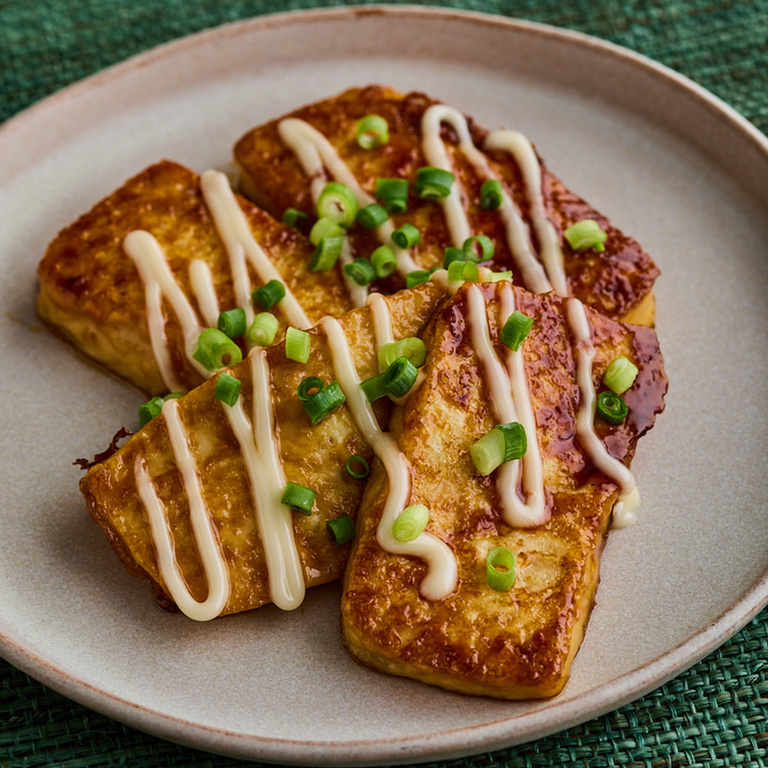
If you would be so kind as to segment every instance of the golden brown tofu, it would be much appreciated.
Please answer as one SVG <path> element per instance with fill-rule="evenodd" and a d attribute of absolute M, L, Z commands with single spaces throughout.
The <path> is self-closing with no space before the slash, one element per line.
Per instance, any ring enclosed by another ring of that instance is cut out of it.
<path fill-rule="evenodd" d="M 255 267 L 258 259 L 229 252 L 220 228 L 201 190 L 201 176 L 177 164 L 164 160 L 142 171 L 64 230 L 52 241 L 38 268 L 39 285 L 38 314 L 44 322 L 86 356 L 149 394 L 163 394 L 175 389 L 185 391 L 201 383 L 207 377 L 190 358 L 195 330 L 216 325 L 216 313 L 250 302 L 250 291 L 266 282 Z M 259 250 L 306 313 L 309 326 L 325 314 L 339 315 L 352 307 L 344 285 L 333 271 L 311 273 L 308 267 L 313 248 L 299 232 L 278 222 L 243 198 L 230 197 L 242 219 L 225 225 L 236 234 L 226 236 L 235 241 L 251 235 L 254 241 L 245 251 Z M 144 275 L 126 251 L 129 235 L 141 252 L 158 246 L 144 258 Z M 282 302 L 274 311 L 283 326 L 296 324 Z M 221 198 L 223 174 L 211 174 L 212 190 Z M 148 232 L 152 238 L 136 239 L 136 232 Z M 227 221 L 225 198 L 221 218 Z"/>
<path fill-rule="evenodd" d="M 354 658 L 371 668 L 465 693 L 513 699 L 550 697 L 562 689 L 583 636 L 598 582 L 599 561 L 614 506 L 620 496 L 626 516 L 633 497 L 629 465 L 639 437 L 650 429 L 662 408 L 667 382 L 655 333 L 650 328 L 614 322 L 551 294 L 539 297 L 505 283 L 464 285 L 452 301 L 439 308 L 424 337 L 429 347 L 424 382 L 391 417 L 391 434 L 410 474 L 410 485 L 393 517 L 390 498 L 397 481 L 389 464 L 376 461 L 360 507 L 357 534 L 344 579 L 342 617 L 344 640 Z M 529 396 L 534 429 L 526 428 L 529 446 L 522 460 L 514 460 L 486 475 L 480 475 L 471 457 L 472 445 L 499 424 L 500 390 L 493 390 L 499 375 L 512 396 L 523 425 Z M 608 364 L 618 356 L 626 356 L 640 371 L 624 398 L 629 411 L 623 423 L 611 426 L 587 411 L 585 421 L 577 423 L 577 415 L 594 393 L 606 389 L 601 380 Z M 507 317 L 511 292 L 516 309 L 535 321 L 519 353 L 512 354 L 499 340 L 500 313 Z M 405 505 L 425 504 L 430 514 L 423 534 L 406 546 L 392 539 L 393 523 Z M 499 546 L 514 554 L 514 585 L 493 589 L 486 580 L 487 554 Z M 448 554 L 432 551 L 429 562 L 417 547 L 424 537 L 432 537 Z M 489 343 L 485 348 L 478 337 L 487 322 Z M 540 461 L 541 483 L 536 480 L 537 453 Z M 525 371 L 521 382 L 515 358 Z"/>
<path fill-rule="evenodd" d="M 102 526 L 117 555 L 130 573 L 150 580 L 158 601 L 167 608 L 178 602 L 188 615 L 206 619 L 259 607 L 280 595 L 280 569 L 298 563 L 300 584 L 280 607 L 296 607 L 302 588 L 340 578 L 350 545 L 335 546 L 325 524 L 347 513 L 354 519 L 365 482 L 349 476 L 344 465 L 352 455 L 373 456 L 344 404 L 313 427 L 296 390 L 306 377 L 317 376 L 326 385 L 337 379 L 322 327 L 310 330 L 311 352 L 307 365 L 286 358 L 284 342 L 253 354 L 225 371 L 243 383 L 238 402 L 230 407 L 214 396 L 221 373 L 179 399 L 167 401 L 162 412 L 112 454 L 93 463 L 79 484 L 93 519 Z M 428 283 L 386 299 L 395 338 L 417 335 L 444 294 L 439 284 Z M 340 320 L 361 378 L 378 374 L 375 337 L 368 307 L 347 312 Z M 290 511 L 278 503 L 288 481 L 316 491 L 311 515 Z M 385 423 L 389 411 L 383 401 L 377 405 L 377 416 Z M 217 591 L 219 604 L 208 602 Z M 164 530 L 171 538 L 163 543 Z"/>
<path fill-rule="evenodd" d="M 278 218 L 288 207 L 298 208 L 314 218 L 318 180 L 355 181 L 363 201 L 376 198 L 377 178 L 396 178 L 411 181 L 407 212 L 390 214 L 393 227 L 400 228 L 406 221 L 419 229 L 421 241 L 410 249 L 399 274 L 376 284 L 380 290 L 395 290 L 403 285 L 408 269 L 427 269 L 443 264 L 446 247 L 462 247 L 468 235 L 486 234 L 495 245 L 493 257 L 482 262 L 496 271 L 513 270 L 515 282 L 538 294 L 552 287 L 561 295 L 571 294 L 611 318 L 652 325 L 654 311 L 652 287 L 660 271 L 640 246 L 568 188 L 545 167 L 528 140 L 513 131 L 485 131 L 455 110 L 420 93 L 401 94 L 387 87 L 353 88 L 337 96 L 301 108 L 288 115 L 248 131 L 235 145 L 234 156 L 242 171 L 243 192 Z M 456 174 L 450 203 L 422 199 L 413 192 L 419 167 L 440 166 Z M 607 235 L 603 252 L 590 248 L 575 251 L 562 234 L 567 227 L 586 218 L 596 221 Z M 389 142 L 373 149 L 361 149 L 356 140 L 357 121 L 372 113 L 388 121 Z M 353 257 L 367 257 L 382 243 L 391 244 L 389 232 L 355 225 L 347 233 Z M 497 211 L 480 207 L 482 182 L 493 177 L 500 182 L 507 197 Z"/>

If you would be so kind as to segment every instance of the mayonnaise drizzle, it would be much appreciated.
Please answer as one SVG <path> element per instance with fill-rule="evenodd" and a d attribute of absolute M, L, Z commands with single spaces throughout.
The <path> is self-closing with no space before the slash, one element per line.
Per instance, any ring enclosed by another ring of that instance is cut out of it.
<path fill-rule="evenodd" d="M 202 174 L 200 184 L 205 201 L 212 215 L 216 227 L 229 255 L 237 306 L 245 309 L 249 325 L 254 315 L 251 297 L 251 285 L 246 262 L 250 262 L 263 284 L 273 279 L 284 282 L 282 277 L 254 237 L 247 219 L 236 198 L 224 173 L 214 170 L 208 170 Z M 312 324 L 298 301 L 286 286 L 286 295 L 278 305 L 290 324 L 301 329 L 308 329 Z"/>
<path fill-rule="evenodd" d="M 465 117 L 456 109 L 440 104 L 428 107 L 422 117 L 422 135 L 424 155 L 430 165 L 450 172 L 454 172 L 446 147 L 440 136 L 441 125 L 446 122 L 453 128 L 459 138 L 459 148 L 478 174 L 483 180 L 498 178 L 493 172 L 486 157 L 473 143 Z M 504 191 L 499 212 L 506 229 L 508 245 L 521 273 L 525 286 L 534 293 L 543 293 L 551 290 L 552 286 L 543 267 L 531 249 L 528 230 L 509 195 Z M 459 248 L 472 234 L 462 198 L 462 191 L 457 180 L 452 186 L 450 194 L 441 201 L 454 245 Z M 526 175 L 526 187 L 530 187 Z"/>
<path fill-rule="evenodd" d="M 423 559 L 427 565 L 427 574 L 419 586 L 422 596 L 430 600 L 441 600 L 454 591 L 458 583 L 458 571 L 456 559 L 450 547 L 433 534 L 424 531 L 412 542 L 398 542 L 392 534 L 393 524 L 408 502 L 411 490 L 410 463 L 400 450 L 394 438 L 381 430 L 372 407 L 360 387 L 360 381 L 343 328 L 335 318 L 325 317 L 321 321 L 327 336 L 338 382 L 347 399 L 347 404 L 358 427 L 385 467 L 389 483 L 389 490 L 382 517 L 377 528 L 377 540 L 381 547 L 393 554 L 414 556 Z"/>
<path fill-rule="evenodd" d="M 503 129 L 488 133 L 483 145 L 486 151 L 501 150 L 511 154 L 516 163 L 521 174 L 530 208 L 531 220 L 541 248 L 541 259 L 545 267 L 548 278 L 555 292 L 562 297 L 569 295 L 565 273 L 563 255 L 557 231 L 547 215 L 541 185 L 541 165 L 534 149 L 529 140 L 521 132 Z"/>
<path fill-rule="evenodd" d="M 165 330 L 165 320 L 162 308 L 163 295 L 169 301 L 178 319 L 182 329 L 186 357 L 201 375 L 207 378 L 211 374 L 192 357 L 198 338 L 203 329 L 190 302 L 171 271 L 162 248 L 154 236 L 144 230 L 136 230 L 126 236 L 123 243 L 124 250 L 136 265 L 145 287 L 148 326 L 153 352 L 164 382 L 169 391 L 184 391 L 184 387 L 179 383 L 170 357 Z"/>
<path fill-rule="evenodd" d="M 136 457 L 134 468 L 138 495 L 147 513 L 161 577 L 172 598 L 184 614 L 194 620 L 206 621 L 217 617 L 225 607 L 230 595 L 230 585 L 228 567 L 215 531 L 210 513 L 205 504 L 195 460 L 190 449 L 187 434 L 179 415 L 177 401 L 172 399 L 164 404 L 162 414 L 167 427 L 173 453 L 181 475 L 190 510 L 190 519 L 194 538 L 208 583 L 208 595 L 202 603 L 194 599 L 187 588 L 175 557 L 175 550 L 164 506 L 157 494 L 148 471 L 145 458 L 140 454 Z"/>
<path fill-rule="evenodd" d="M 483 365 L 497 422 L 503 424 L 519 421 L 525 429 L 528 446 L 524 459 L 503 463 L 497 471 L 497 488 L 502 504 L 502 514 L 505 521 L 512 527 L 530 527 L 544 524 L 548 518 L 545 500 L 542 464 L 530 395 L 525 374 L 522 350 L 510 350 L 505 367 L 497 355 L 490 336 L 485 299 L 479 287 L 474 284 L 467 284 L 467 298 L 473 346 Z M 499 322 L 501 327 L 514 310 L 514 295 L 509 284 L 503 286 Z M 522 464 L 523 500 L 518 493 Z"/>
<path fill-rule="evenodd" d="M 256 346 L 249 355 L 253 384 L 253 420 L 249 419 L 243 408 L 243 399 L 239 398 L 233 407 L 223 406 L 229 422 L 240 445 L 248 476 L 259 532 L 263 545 L 269 580 L 270 596 L 275 605 L 284 610 L 293 610 L 304 600 L 305 586 L 303 572 L 294 536 L 291 510 L 281 502 L 286 483 L 274 427 L 274 418 L 266 350 Z"/>
<path fill-rule="evenodd" d="M 581 396 L 581 401 L 576 421 L 577 434 L 582 445 L 589 455 L 597 469 L 605 474 L 619 486 L 619 495 L 613 509 L 613 527 L 620 528 L 628 526 L 636 522 L 636 512 L 641 501 L 634 476 L 624 464 L 609 454 L 594 430 L 594 420 L 596 409 L 596 394 L 592 376 L 592 367 L 595 351 L 592 341 L 591 329 L 584 306 L 577 298 L 569 298 L 567 304 L 568 320 L 576 341 L 577 359 L 577 381 Z"/>
<path fill-rule="evenodd" d="M 193 292 L 197 298 L 201 314 L 208 327 L 216 327 L 220 310 L 218 299 L 216 293 L 211 270 L 207 262 L 201 259 L 194 259 L 189 267 L 189 276 Z"/>
<path fill-rule="evenodd" d="M 354 175 L 327 138 L 307 122 L 296 118 L 285 118 L 278 125 L 278 131 L 282 140 L 295 154 L 304 171 L 310 177 L 313 198 L 316 202 L 326 183 L 326 169 L 334 179 L 348 186 L 352 191 L 360 207 L 364 207 L 374 202 L 374 198 L 364 191 Z M 398 264 L 398 271 L 404 275 L 419 268 L 407 250 L 398 247 L 390 238 L 395 226 L 389 218 L 376 229 L 379 240 L 393 248 Z M 364 306 L 368 291 L 366 287 L 360 286 L 345 276 L 351 297 L 356 306 Z M 352 260 L 351 251 L 342 252 L 343 264 Z"/>

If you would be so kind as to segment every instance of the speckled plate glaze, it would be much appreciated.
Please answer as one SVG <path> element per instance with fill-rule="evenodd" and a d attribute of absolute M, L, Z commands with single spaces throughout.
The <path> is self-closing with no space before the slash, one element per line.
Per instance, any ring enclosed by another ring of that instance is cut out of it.
<path fill-rule="evenodd" d="M 764 470 L 768 389 L 764 340 L 768 323 L 768 215 L 768 141 L 716 98 L 676 74 L 627 51 L 570 32 L 486 16 L 413 7 L 367 7 L 276 15 L 218 28 L 143 54 L 47 99 L 0 127 L 1 386 L 0 651 L 8 660 L 73 699 L 140 729 L 199 748 L 261 761 L 318 765 L 395 764 L 457 757 L 530 740 L 606 712 L 661 684 L 722 643 L 768 603 L 768 474 Z M 122 423 L 133 424 L 140 396 L 86 364 L 39 326 L 34 316 L 35 265 L 54 234 L 131 175 L 164 156 L 199 170 L 229 163 L 232 143 L 248 128 L 310 101 L 371 81 L 425 91 L 465 111 L 487 127 L 515 127 L 530 136 L 554 172 L 644 245 L 664 271 L 658 285 L 658 328 L 671 382 L 666 411 L 641 446 L 634 466 L 644 500 L 637 526 L 610 534 L 596 609 L 565 693 L 548 702 L 512 703 L 467 698 L 363 669 L 349 660 L 339 641 L 338 587 L 314 589 L 300 609 L 286 615 L 271 607 L 201 625 L 156 608 L 146 584 L 127 576 L 84 509 L 73 459 L 102 450 Z"/>

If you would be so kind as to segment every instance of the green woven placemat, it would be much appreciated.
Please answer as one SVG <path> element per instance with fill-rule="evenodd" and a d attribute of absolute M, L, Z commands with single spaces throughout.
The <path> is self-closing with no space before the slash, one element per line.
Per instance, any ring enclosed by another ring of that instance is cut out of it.
<path fill-rule="evenodd" d="M 471 758 L 430 764 L 448 768 L 542 768 L 550 766 L 605 768 L 620 766 L 627 768 L 768 768 L 768 610 L 764 612 L 714 653 L 666 685 L 630 705 L 559 734 L 532 743 Z M 54 91 L 122 59 L 163 42 L 219 24 L 279 10 L 354 4 L 313 0 L 270 1 L 253 0 L 0 0 L 0 122 Z M 768 133 L 768 0 L 747 3 L 734 0 L 609 0 L 600 3 L 587 0 L 464 0 L 452 2 L 420 3 L 501 14 L 571 28 L 618 43 L 667 64 L 717 94 L 763 131 Z M 0 659 L 0 764 L 3 768 L 127 766 L 131 768 L 227 768 L 254 765 L 185 748 L 137 731 L 65 699 Z"/>

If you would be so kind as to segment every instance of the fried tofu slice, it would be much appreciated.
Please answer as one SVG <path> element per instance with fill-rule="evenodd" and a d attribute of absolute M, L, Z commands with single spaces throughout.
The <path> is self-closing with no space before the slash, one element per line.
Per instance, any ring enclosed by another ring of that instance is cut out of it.
<path fill-rule="evenodd" d="M 59 233 L 49 246 L 38 268 L 39 290 L 37 309 L 41 320 L 84 355 L 150 395 L 190 390 L 210 375 L 191 358 L 200 329 L 216 325 L 218 312 L 250 304 L 250 291 L 266 283 L 272 269 L 304 311 L 304 319 L 286 311 L 287 300 L 273 310 L 282 325 L 313 325 L 325 314 L 340 315 L 352 307 L 344 285 L 333 271 L 311 273 L 308 266 L 313 248 L 299 232 L 280 223 L 243 198 L 233 196 L 222 173 L 208 172 L 210 194 L 221 210 L 215 215 L 203 191 L 202 177 L 179 164 L 164 160 L 144 170 Z M 128 252 L 128 244 L 132 242 L 144 262 L 144 274 Z M 258 252 L 267 266 L 256 269 Z"/>
<path fill-rule="evenodd" d="M 337 379 L 322 326 L 310 330 L 311 356 L 305 365 L 286 358 L 285 342 L 253 350 L 249 358 L 229 368 L 182 397 L 166 401 L 162 412 L 108 456 L 100 456 L 79 483 L 91 516 L 103 528 L 117 556 L 132 575 L 148 579 L 162 607 L 178 606 L 192 618 L 204 620 L 255 608 L 272 601 L 289 610 L 300 603 L 304 588 L 341 578 L 350 544 L 335 546 L 325 523 L 347 514 L 354 520 L 365 482 L 350 476 L 344 467 L 350 455 L 372 460 L 372 454 L 344 403 L 313 427 L 296 390 L 307 377 L 319 377 L 325 386 Z M 418 335 L 445 292 L 441 285 L 431 282 L 384 299 L 395 338 Z M 362 377 L 378 374 L 376 337 L 369 307 L 344 313 L 339 322 L 350 342 L 351 353 Z M 279 503 L 287 483 L 295 483 L 317 492 L 310 515 L 290 510 Z M 232 407 L 215 398 L 216 386 L 225 372 L 243 383 L 237 403 Z M 377 417 L 385 424 L 389 412 L 383 401 L 377 405 Z"/>
<path fill-rule="evenodd" d="M 377 197 L 377 178 L 407 179 L 411 184 L 407 211 L 389 216 L 394 229 L 408 222 L 419 230 L 421 241 L 402 254 L 399 274 L 376 284 L 379 290 L 395 290 L 403 285 L 408 271 L 443 266 L 446 247 L 462 247 L 468 236 L 485 234 L 495 245 L 494 255 L 482 263 L 496 271 L 513 270 L 515 283 L 539 294 L 553 288 L 559 295 L 573 295 L 610 318 L 652 325 L 654 313 L 652 287 L 660 271 L 636 241 L 622 233 L 548 170 L 526 138 L 515 131 L 486 131 L 456 110 L 421 93 L 402 94 L 384 85 L 349 89 L 339 95 L 309 105 L 246 132 L 234 146 L 234 156 L 242 172 L 242 192 L 277 217 L 291 206 L 315 218 L 315 199 L 324 181 L 333 179 L 355 187 L 361 206 Z M 456 174 L 450 197 L 441 201 L 424 200 L 413 192 L 419 167 L 439 167 Z M 607 235 L 603 250 L 574 250 L 562 234 L 570 225 L 585 219 L 595 220 Z M 347 233 L 352 257 L 368 257 L 382 243 L 391 245 L 391 228 L 367 229 L 357 224 Z M 374 149 L 362 149 L 355 138 L 358 121 L 373 113 L 387 120 L 389 140 Z M 487 179 L 497 179 L 506 195 L 501 207 L 492 211 L 481 207 L 481 188 Z"/>
<path fill-rule="evenodd" d="M 667 381 L 654 330 L 611 321 L 571 299 L 534 295 L 502 282 L 480 286 L 465 284 L 452 301 L 440 308 L 424 337 L 430 349 L 421 386 L 391 417 L 391 435 L 412 479 L 394 518 L 388 510 L 395 480 L 384 462 L 375 462 L 360 508 L 358 531 L 344 579 L 342 606 L 343 640 L 354 658 L 368 667 L 460 692 L 509 699 L 545 698 L 557 694 L 565 684 L 585 630 L 598 583 L 599 563 L 614 505 L 631 503 L 632 477 L 627 469 L 640 436 L 650 429 L 662 407 Z M 487 476 L 479 474 L 470 455 L 473 444 L 501 422 L 496 408 L 500 399 L 489 354 L 507 370 L 517 370 L 510 359 L 519 359 L 524 371 L 524 392 L 513 377 L 514 402 L 528 437 L 528 450 L 521 461 L 512 461 Z M 623 396 L 630 410 L 624 422 L 614 427 L 594 418 L 587 405 L 591 387 L 601 391 L 603 373 L 614 358 L 624 355 L 638 367 L 637 379 Z M 409 546 L 391 538 L 392 521 L 405 505 L 425 504 L 430 514 L 424 532 Z M 518 353 L 512 353 L 499 342 L 500 315 L 507 318 L 511 294 L 515 308 L 534 322 Z M 499 546 L 514 554 L 514 585 L 499 592 L 486 581 L 487 555 Z M 450 553 L 447 560 L 408 549 L 429 536 Z M 487 321 L 488 349 L 475 336 Z M 540 458 L 541 486 L 537 491 L 534 469 Z M 514 472 L 503 479 L 502 468 L 515 466 Z M 504 492 L 514 496 L 511 514 Z M 531 417 L 526 416 L 525 400 L 530 397 Z"/>

